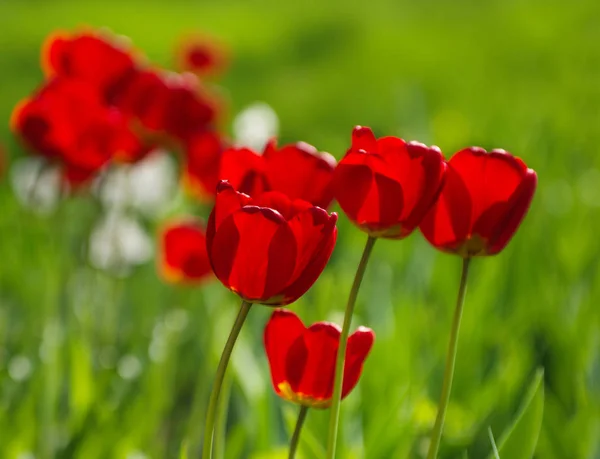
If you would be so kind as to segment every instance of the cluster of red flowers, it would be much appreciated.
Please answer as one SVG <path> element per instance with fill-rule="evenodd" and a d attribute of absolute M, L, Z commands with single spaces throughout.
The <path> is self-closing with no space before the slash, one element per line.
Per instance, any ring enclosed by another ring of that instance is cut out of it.
<path fill-rule="evenodd" d="M 178 279 L 199 279 L 210 273 L 209 264 L 197 261 L 207 256 L 216 278 L 246 301 L 274 306 L 286 305 L 296 300 L 316 281 L 331 255 L 336 237 L 336 213 L 329 215 L 325 210 L 334 197 L 352 222 L 372 237 L 399 239 L 406 237 L 418 227 L 434 248 L 468 257 L 496 254 L 506 246 L 526 213 L 536 187 L 536 174 L 519 159 L 502 150 L 487 152 L 480 148 L 466 148 L 446 161 L 438 148 L 391 137 L 376 139 L 369 128 L 358 127 L 353 130 L 351 147 L 340 163 L 304 144 L 276 149 L 273 142 L 268 144 L 262 156 L 247 149 L 229 150 L 223 156 L 221 177 L 229 180 L 218 185 L 216 203 L 209 221 L 205 247 L 203 230 L 196 228 L 196 242 L 192 246 L 185 237 L 168 242 L 174 228 L 164 233 L 166 245 L 165 260 L 171 272 L 178 271 Z M 276 392 L 287 399 L 313 406 L 329 406 L 339 330 L 332 324 L 316 324 L 306 329 L 292 313 L 275 312 L 265 331 L 265 342 Z M 350 339 L 345 369 L 353 376 L 345 379 L 343 396 L 353 387 L 372 343 L 373 332 L 363 328 L 359 337 Z M 311 349 L 317 349 L 328 364 L 311 358 Z M 180 253 L 176 267 L 170 260 L 171 253 Z M 318 371 L 321 379 L 313 381 L 310 375 Z M 197 266 L 203 266 L 207 269 L 201 273 Z"/>
<path fill-rule="evenodd" d="M 193 73 L 175 74 L 150 68 L 134 50 L 103 34 L 89 32 L 51 37 L 44 49 L 42 64 L 48 78 L 40 88 L 14 110 L 12 127 L 34 151 L 63 166 L 66 179 L 75 184 L 87 181 L 111 161 L 136 161 L 157 145 L 173 146 L 185 152 L 184 181 L 200 195 L 216 198 L 206 229 L 199 220 L 189 219 L 169 224 L 161 234 L 161 269 L 168 281 L 200 282 L 212 273 L 229 289 L 237 294 L 246 305 L 257 303 L 277 307 L 295 302 L 314 284 L 332 255 L 337 235 L 337 215 L 326 210 L 335 199 L 348 218 L 371 238 L 404 239 L 418 227 L 434 248 L 466 258 L 497 254 L 507 245 L 528 210 L 536 187 L 537 175 L 519 159 L 502 150 L 487 151 L 477 147 L 465 148 L 446 161 L 440 149 L 394 137 L 376 138 L 368 127 L 355 127 L 350 148 L 338 165 L 331 155 L 304 143 L 281 146 L 270 140 L 262 153 L 246 148 L 228 147 L 217 129 L 219 106 L 196 77 L 224 64 L 211 47 L 187 46 L 179 65 Z M 338 326 L 322 322 L 306 327 L 294 313 L 279 308 L 274 312 L 264 331 L 264 341 L 276 393 L 303 406 L 328 408 L 333 398 L 337 348 L 345 349 Z M 372 330 L 361 327 L 347 340 L 341 396 L 346 396 L 358 382 L 364 362 L 375 340 Z"/>
<path fill-rule="evenodd" d="M 198 153 L 198 143 L 217 136 L 216 130 L 220 107 L 218 102 L 202 85 L 199 79 L 191 73 L 179 74 L 150 67 L 139 53 L 110 34 L 92 31 L 71 34 L 63 33 L 50 36 L 43 47 L 42 64 L 46 79 L 34 94 L 17 105 L 11 118 L 11 127 L 33 151 L 60 165 L 68 182 L 76 186 L 87 182 L 108 164 L 114 161 L 132 162 L 138 160 L 158 145 L 172 146 L 186 152 L 186 169 L 190 174 L 197 170 L 193 165 L 199 161 L 193 156 Z M 204 155 L 219 155 L 221 145 L 220 141 L 210 145 L 213 149 L 200 151 Z M 199 181 L 204 180 L 205 172 L 201 169 Z"/>

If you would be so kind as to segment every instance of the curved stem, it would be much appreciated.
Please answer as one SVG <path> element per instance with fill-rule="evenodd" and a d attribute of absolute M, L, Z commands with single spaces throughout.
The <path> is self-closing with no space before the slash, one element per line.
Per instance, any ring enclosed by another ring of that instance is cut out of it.
<path fill-rule="evenodd" d="M 327 456 L 328 459 L 334 459 L 336 448 L 340 408 L 343 384 L 343 373 L 345 357 L 350 326 L 357 296 L 369 258 L 376 240 L 375 237 L 369 236 L 366 243 L 362 256 L 358 266 L 348 300 L 345 313 L 336 362 L 334 385 L 330 417 Z"/>
<path fill-rule="evenodd" d="M 303 405 L 302 405 L 299 413 L 295 428 L 290 444 L 289 454 L 288 459 L 294 459 L 297 448 L 299 441 L 301 431 L 308 412 L 308 407 Z"/>
<path fill-rule="evenodd" d="M 250 309 L 251 303 L 243 301 L 236 319 L 224 348 L 217 370 L 209 402 L 206 419 L 205 428 L 202 459 L 210 459 L 212 455 L 213 435 L 218 405 L 219 397 L 223 381 L 233 348 Z"/>
<path fill-rule="evenodd" d="M 449 401 L 454 373 L 457 349 L 458 338 L 463 307 L 466 291 L 468 271 L 469 270 L 470 258 L 464 258 L 460 283 L 450 336 L 443 380 L 442 389 L 436 420 L 432 434 L 431 441 L 427 457 L 429 459 L 436 459 L 441 439 L 447 406 Z"/>

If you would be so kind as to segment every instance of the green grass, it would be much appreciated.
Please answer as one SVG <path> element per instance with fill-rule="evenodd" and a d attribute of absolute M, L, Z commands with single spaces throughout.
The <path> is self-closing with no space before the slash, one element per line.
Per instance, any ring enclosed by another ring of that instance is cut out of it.
<path fill-rule="evenodd" d="M 485 457 L 491 453 L 489 426 L 498 439 L 512 420 L 538 367 L 544 367 L 545 396 L 544 417 L 536 458 L 597 458 L 600 454 L 600 273 L 599 269 L 600 171 L 600 4 L 592 0 L 565 2 L 554 0 L 478 2 L 467 0 L 324 2 L 161 1 L 91 2 L 8 0 L 0 2 L 0 142 L 8 146 L 11 160 L 22 154 L 7 128 L 12 106 L 40 83 L 39 46 L 49 32 L 82 24 L 105 26 L 128 37 L 156 63 L 169 66 L 174 44 L 182 32 L 197 28 L 222 38 L 232 49 L 234 63 L 220 84 L 233 114 L 256 99 L 268 102 L 280 117 L 282 142 L 304 140 L 340 158 L 348 146 L 353 125 L 370 125 L 378 135 L 396 135 L 440 146 L 447 156 L 467 144 L 504 148 L 521 157 L 539 173 L 539 187 L 530 212 L 515 238 L 501 255 L 473 262 L 458 352 L 457 370 L 440 457 Z M 126 279 L 117 279 L 88 267 L 79 249 L 98 213 L 85 196 L 66 201 L 54 216 L 40 217 L 18 206 L 6 174 L 0 184 L 0 457 L 17 458 L 30 451 L 37 458 L 135 458 L 135 451 L 151 458 L 177 457 L 184 438 L 195 458 L 202 438 L 204 410 L 217 360 L 237 307 L 237 299 L 217 283 L 196 290 L 162 285 L 151 262 Z M 360 384 L 343 405 L 339 458 L 390 459 L 422 456 L 433 423 L 461 260 L 435 252 L 418 233 L 403 242 L 378 241 L 358 300 L 355 324 L 373 327 L 378 337 Z M 270 310 L 256 307 L 234 353 L 223 458 L 275 459 L 283 456 L 297 409 L 278 399 L 272 390 L 261 337 Z M 341 216 L 338 244 L 329 267 L 310 292 L 292 307 L 306 322 L 340 318 L 365 238 Z M 305 459 L 318 458 L 326 442 L 328 412 L 310 412 L 299 450 Z M 23 370 L 21 355 L 32 368 L 25 380 L 14 379 L 15 368 Z M 148 231 L 154 231 L 158 222 L 147 221 Z"/>

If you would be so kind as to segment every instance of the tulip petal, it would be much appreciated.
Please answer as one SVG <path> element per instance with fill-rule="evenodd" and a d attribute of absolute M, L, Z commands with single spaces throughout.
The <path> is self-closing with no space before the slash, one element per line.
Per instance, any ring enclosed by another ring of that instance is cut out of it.
<path fill-rule="evenodd" d="M 360 224 L 358 218 L 359 214 L 368 201 L 368 196 L 372 187 L 373 178 L 373 174 L 368 165 L 364 164 L 356 165 L 344 160 L 337 167 L 334 176 L 334 181 L 335 197 L 339 204 L 350 220 Z M 364 154 L 350 152 L 345 158 L 351 159 L 355 157 L 364 157 Z"/>
<path fill-rule="evenodd" d="M 292 312 L 284 309 L 278 309 L 274 311 L 265 328 L 263 337 L 266 352 L 271 372 L 272 383 L 276 392 L 281 395 L 279 386 L 286 381 L 286 360 L 289 349 L 296 339 L 302 336 L 306 328 L 298 316 Z"/>
<path fill-rule="evenodd" d="M 504 221 L 500 222 L 495 230 L 495 234 L 490 238 L 488 251 L 489 255 L 499 253 L 508 243 L 523 219 L 528 210 L 534 194 L 537 184 L 537 175 L 533 170 L 528 169 L 523 180 L 507 204 L 507 209 L 505 215 Z"/>
<path fill-rule="evenodd" d="M 208 258 L 206 247 L 206 239 L 203 226 L 198 220 L 191 220 L 170 223 L 161 231 L 161 264 L 160 268 L 164 278 L 171 282 L 199 282 L 212 272 Z"/>
<path fill-rule="evenodd" d="M 293 272 L 296 253 L 295 242 L 284 218 L 277 212 L 271 209 L 252 206 L 245 206 L 228 217 L 222 222 L 208 247 L 215 274 L 225 285 L 248 301 L 265 300 L 282 291 Z"/>
<path fill-rule="evenodd" d="M 349 338 L 346 353 L 344 372 L 344 376 L 342 392 L 342 398 L 346 397 L 357 384 L 361 374 L 364 362 L 370 351 L 373 345 L 375 337 L 373 331 L 365 327 L 359 327 Z"/>
<path fill-rule="evenodd" d="M 369 127 L 357 126 L 353 129 L 352 136 L 352 150 L 363 150 L 366 152 L 377 152 L 377 141 L 372 131 Z"/>
<path fill-rule="evenodd" d="M 469 192 L 462 178 L 452 167 L 448 167 L 445 177 L 445 182 L 440 195 L 437 201 L 423 219 L 420 228 L 425 238 L 434 246 L 442 250 L 453 251 L 464 241 L 469 234 L 472 204 Z"/>
<path fill-rule="evenodd" d="M 331 183 L 336 163 L 334 158 L 326 153 L 319 153 L 315 147 L 302 142 L 292 145 L 287 145 L 278 150 L 272 148 L 266 150 L 263 157 L 266 163 L 266 177 L 272 189 L 281 191 L 292 199 L 302 199 L 310 202 L 314 205 L 325 208 L 329 206 L 333 198 L 333 191 Z"/>
<path fill-rule="evenodd" d="M 291 278 L 292 282 L 284 289 L 284 305 L 293 302 L 304 294 L 315 282 L 329 260 L 337 239 L 337 214 L 328 215 L 323 209 L 314 207 L 296 215 L 289 223 L 297 244 L 298 250 L 297 258 L 294 272 Z"/>
<path fill-rule="evenodd" d="M 220 171 L 219 175 L 220 179 L 229 181 L 237 191 L 256 197 L 269 189 L 265 173 L 265 168 L 264 159 L 259 155 L 247 148 L 231 148 L 224 151 L 222 157 Z"/>
<path fill-rule="evenodd" d="M 333 390 L 333 384 L 335 369 L 335 365 L 340 335 L 340 328 L 333 324 L 320 322 L 311 326 L 293 343 L 288 352 L 286 364 L 286 375 L 292 391 L 303 396 L 308 394 L 312 399 L 321 400 L 326 400 L 331 398 Z"/>

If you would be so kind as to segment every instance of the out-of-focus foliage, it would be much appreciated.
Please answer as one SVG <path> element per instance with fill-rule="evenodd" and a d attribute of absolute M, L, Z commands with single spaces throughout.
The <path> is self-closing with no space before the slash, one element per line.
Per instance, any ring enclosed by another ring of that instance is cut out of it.
<path fill-rule="evenodd" d="M 267 102 L 279 116 L 281 143 L 303 140 L 340 158 L 348 146 L 353 125 L 371 126 L 378 135 L 395 135 L 440 146 L 447 156 L 466 145 L 506 148 L 538 172 L 539 187 L 530 212 L 513 241 L 501 255 L 473 262 L 458 352 L 457 368 L 441 457 L 485 457 L 491 452 L 488 427 L 498 436 L 510 425 L 538 367 L 544 367 L 545 398 L 543 423 L 536 458 L 595 458 L 600 454 L 600 273 L 598 269 L 600 209 L 600 5 L 597 1 L 517 0 L 483 2 L 456 0 L 347 2 L 211 1 L 157 1 L 96 2 L 9 0 L 0 3 L 0 142 L 6 146 L 11 163 L 24 153 L 8 131 L 8 117 L 15 103 L 40 84 L 39 49 L 44 38 L 55 29 L 102 25 L 128 37 L 154 61 L 171 66 L 174 46 L 183 32 L 197 29 L 218 37 L 231 48 L 231 68 L 220 83 L 233 115 L 257 100 Z M 112 276 L 89 265 L 82 249 L 99 215 L 87 196 L 76 196 L 40 216 L 21 206 L 11 187 L 10 164 L 0 183 L 0 456 L 10 458 L 176 458 L 185 439 L 194 458 L 201 440 L 206 403 L 218 357 L 237 307 L 237 299 L 216 283 L 198 288 L 174 288 L 161 283 L 152 262 L 134 268 L 130 277 Z M 358 387 L 343 403 L 339 458 L 423 457 L 441 385 L 444 357 L 461 260 L 435 252 L 417 233 L 404 242 L 378 241 L 359 296 L 355 325 L 365 324 L 376 330 L 377 340 Z M 270 311 L 256 307 L 235 349 L 225 400 L 229 401 L 227 421 L 217 433 L 218 458 L 282 458 L 297 409 L 274 395 L 260 336 Z M 339 321 L 365 237 L 341 216 L 338 243 L 329 267 L 309 293 L 292 307 L 307 322 L 330 319 Z M 306 459 L 322 457 L 328 412 L 311 411 L 302 437 L 301 454 Z M 169 213 L 196 207 L 180 196 Z M 159 223 L 147 217 L 142 226 L 153 234 Z"/>

